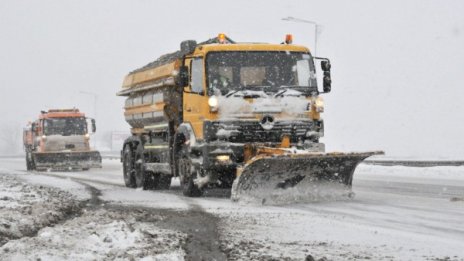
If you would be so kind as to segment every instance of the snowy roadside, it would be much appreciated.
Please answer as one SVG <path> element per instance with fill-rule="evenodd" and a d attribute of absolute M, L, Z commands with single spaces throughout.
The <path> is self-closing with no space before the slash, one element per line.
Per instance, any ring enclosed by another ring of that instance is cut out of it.
<path fill-rule="evenodd" d="M 15 177 L 7 175 L 0 175 L 0 246 L 12 239 L 18 239 L 27 236 L 33 236 L 42 228 L 53 225 L 72 216 L 81 209 L 80 202 L 70 194 L 60 190 L 39 185 L 37 186 L 32 186 Z"/>
<path fill-rule="evenodd" d="M 183 260 L 185 253 L 181 247 L 187 239 L 186 235 L 182 233 L 157 227 L 149 222 L 140 222 L 135 216 L 125 212 L 100 209 L 95 211 L 86 211 L 80 216 L 58 226 L 43 228 L 36 237 L 29 237 L 9 242 L 0 249 L 0 254 L 3 260 L 112 260 L 116 259 L 125 260 Z"/>
<path fill-rule="evenodd" d="M 165 216 L 153 214 L 150 210 L 129 211 L 115 207 L 100 208 L 105 205 L 97 200 L 92 202 L 86 186 L 74 182 L 68 179 L 61 179 L 43 176 L 19 175 L 0 174 L 0 260 L 96 260 L 132 259 L 155 260 L 183 260 L 185 255 L 183 248 L 187 239 L 187 234 L 170 229 L 163 229 L 153 221 L 164 220 Z M 149 216 L 150 222 L 141 221 Z M 65 191 L 55 188 L 61 186 Z"/>
<path fill-rule="evenodd" d="M 80 201 L 86 203 L 80 215 L 51 227 L 40 230 L 35 237 L 12 240 L 0 249 L 0 259 L 17 260 L 41 258 L 48 260 L 128 259 L 163 260 L 197 260 L 191 257 L 206 256 L 205 260 L 303 260 L 310 254 L 316 260 L 425 260 L 463 260 L 462 247 L 464 232 L 461 219 L 464 214 L 463 201 L 458 199 L 464 198 L 463 185 L 463 167 L 444 167 L 422 168 L 361 165 L 355 174 L 354 189 L 356 196 L 353 200 L 279 206 L 268 206 L 240 204 L 229 201 L 230 194 L 214 191 L 201 198 L 182 197 L 178 182 L 174 182 L 171 191 L 144 191 L 140 189 L 129 189 L 117 184 L 122 182 L 120 162 L 106 160 L 104 168 L 85 172 L 55 172 L 30 175 L 23 171 L 9 172 L 35 186 L 45 185 L 65 189 Z M 21 169 L 16 164 L 23 163 L 10 161 L 12 169 Z M 77 183 L 71 178 L 77 178 L 84 183 Z M 97 198 L 88 192 L 98 193 Z M 211 249 L 217 252 L 211 256 Z M 3 251 L 9 245 L 7 253 Z"/>

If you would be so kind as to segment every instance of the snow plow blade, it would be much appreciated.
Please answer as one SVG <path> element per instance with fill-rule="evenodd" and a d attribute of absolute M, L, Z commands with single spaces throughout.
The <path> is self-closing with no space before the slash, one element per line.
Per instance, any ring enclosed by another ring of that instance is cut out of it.
<path fill-rule="evenodd" d="M 250 160 L 243 168 L 238 170 L 236 178 L 233 185 L 231 196 L 233 201 L 254 201 L 263 204 L 276 204 L 332 200 L 354 197 L 354 193 L 351 190 L 353 175 L 355 169 L 359 163 L 369 156 L 383 154 L 383 152 L 350 153 L 316 153 L 286 154 L 273 156 L 265 155 L 259 155 Z"/>
<path fill-rule="evenodd" d="M 81 169 L 98 168 L 102 168 L 102 161 L 100 153 L 97 151 L 85 151 L 83 152 L 57 152 L 35 153 L 33 154 L 34 162 L 37 170 L 49 170 L 47 169 L 56 170 Z"/>

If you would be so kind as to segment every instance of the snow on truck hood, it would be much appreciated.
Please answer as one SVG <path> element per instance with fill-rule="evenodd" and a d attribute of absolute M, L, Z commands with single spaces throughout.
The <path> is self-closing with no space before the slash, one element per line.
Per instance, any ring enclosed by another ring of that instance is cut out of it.
<path fill-rule="evenodd" d="M 292 119 L 296 118 L 307 117 L 306 113 L 308 109 L 310 102 L 304 95 L 303 97 L 299 91 L 289 90 L 280 96 L 278 91 L 277 95 L 269 95 L 261 91 L 246 91 L 238 91 L 229 97 L 220 95 L 218 98 L 219 118 L 224 119 L 246 118 L 255 117 L 255 114 L 276 114 L 276 117 L 280 119 Z"/>
<path fill-rule="evenodd" d="M 47 151 L 55 151 L 76 150 L 82 150 L 87 148 L 86 143 L 85 136 L 83 135 L 72 135 L 68 136 L 56 135 L 49 135 L 51 136 L 46 136 L 45 145 Z M 67 148 L 67 145 L 72 145 L 72 148 Z"/>

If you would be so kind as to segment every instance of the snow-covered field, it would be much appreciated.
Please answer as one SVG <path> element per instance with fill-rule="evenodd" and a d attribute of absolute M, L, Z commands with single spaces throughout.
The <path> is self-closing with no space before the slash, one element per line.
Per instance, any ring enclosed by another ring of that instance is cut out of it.
<path fill-rule="evenodd" d="M 148 191 L 129 189 L 123 186 L 121 166 L 117 160 L 104 160 L 104 168 L 85 172 L 54 172 L 27 174 L 23 159 L 0 159 L 0 223 L 0 260 L 61 260 L 65 259 L 82 260 L 144 259 L 149 260 L 226 260 L 303 260 L 310 255 L 315 259 L 342 260 L 464 260 L 464 167 L 436 167 L 424 168 L 359 165 L 354 177 L 354 190 L 356 197 L 350 200 L 279 206 L 269 206 L 238 204 L 229 200 L 227 191 L 214 191 L 201 198 L 184 198 L 175 179 L 170 191 Z M 29 226 L 32 233 L 16 233 L 19 226 Z M 46 223 L 41 216 L 56 217 Z"/>

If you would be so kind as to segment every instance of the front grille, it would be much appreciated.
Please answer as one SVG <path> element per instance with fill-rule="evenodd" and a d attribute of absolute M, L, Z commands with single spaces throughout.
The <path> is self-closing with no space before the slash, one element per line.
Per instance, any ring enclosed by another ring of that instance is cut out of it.
<path fill-rule="evenodd" d="M 284 134 L 290 137 L 291 142 L 297 142 L 299 138 L 304 137 L 308 131 L 315 129 L 315 124 L 311 121 L 279 121 L 275 122 L 273 128 L 268 130 L 264 129 L 258 121 L 241 121 L 237 122 L 211 122 L 205 123 L 205 139 L 211 141 L 219 139 L 223 139 L 232 142 L 280 142 Z M 226 133 L 230 135 L 217 136 L 218 132 L 222 129 L 222 133 Z"/>

